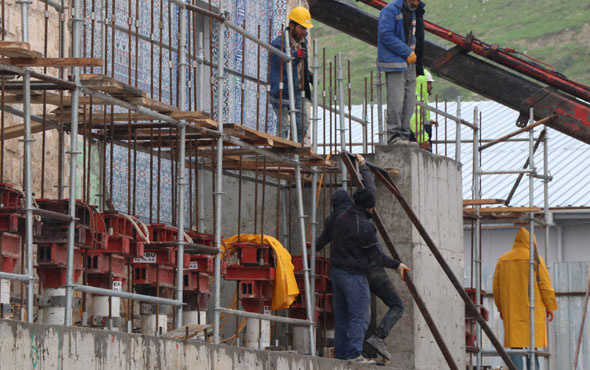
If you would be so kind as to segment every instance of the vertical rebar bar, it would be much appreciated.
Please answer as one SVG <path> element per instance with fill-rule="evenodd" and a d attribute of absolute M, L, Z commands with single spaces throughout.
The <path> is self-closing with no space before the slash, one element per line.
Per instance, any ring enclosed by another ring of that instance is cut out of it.
<path fill-rule="evenodd" d="M 298 214 L 300 242 L 303 262 L 304 281 L 307 317 L 310 322 L 309 329 L 309 334 L 310 354 L 315 357 L 315 339 L 313 327 L 314 315 L 312 310 L 310 294 L 310 282 L 306 243 L 305 228 L 305 218 L 303 204 L 302 180 L 298 154 L 294 154 L 294 159 L 296 163 L 295 168 L 295 179 L 297 195 Z M 292 61 L 287 63 L 287 71 L 290 113 L 292 137 L 294 142 L 298 142 L 297 132 L 293 75 L 293 68 Z M 286 42 L 286 54 L 291 56 L 291 49 L 290 42 Z M 341 103 L 341 110 L 344 108 Z M 347 170 L 343 167 L 343 171 Z"/>
<path fill-rule="evenodd" d="M 530 211 L 529 216 L 530 229 L 529 242 L 529 303 L 530 313 L 529 320 L 530 332 L 529 355 L 529 361 L 528 368 L 532 370 L 535 363 L 535 340 L 534 336 L 535 332 L 535 286 L 536 282 L 535 275 L 535 255 L 534 232 L 534 213 Z M 536 174 L 536 170 L 534 162 L 534 128 L 529 131 L 529 161 L 531 173 L 529 173 L 529 206 L 534 208 L 534 177 Z M 532 107 L 530 110 L 529 124 L 534 123 L 534 111 Z"/>
<path fill-rule="evenodd" d="M 549 176 L 548 163 L 548 137 L 549 133 L 547 125 L 544 125 L 543 152 L 543 178 L 544 210 L 544 219 L 545 223 L 544 228 L 544 256 L 545 264 L 548 265 L 549 234 L 549 222 L 553 218 L 549 216 L 549 183 L 551 180 Z M 552 342 L 550 341 L 548 335 L 547 342 L 548 352 L 551 352 Z M 550 368 L 550 359 L 548 356 L 546 359 L 546 369 L 549 370 Z"/>
<path fill-rule="evenodd" d="M 73 283 L 74 245 L 76 221 L 76 193 L 77 181 L 76 170 L 78 151 L 78 114 L 80 91 L 79 87 L 80 81 L 80 67 L 73 67 L 72 71 L 74 80 L 77 86 L 71 93 L 71 117 L 70 140 L 70 167 L 69 190 L 69 214 L 71 218 L 68 228 L 68 246 L 67 257 L 68 259 L 66 277 L 66 302 L 64 323 L 67 327 L 72 325 L 72 309 Z M 72 15 L 73 32 L 72 45 L 72 54 L 74 58 L 80 58 L 81 40 L 80 28 L 82 20 L 81 13 L 81 0 L 74 0 L 74 7 Z M 33 298 L 31 293 L 31 300 Z"/>
<path fill-rule="evenodd" d="M 456 118 L 457 116 L 456 125 L 456 130 L 455 134 L 456 138 L 455 151 L 455 160 L 458 162 L 462 161 L 461 160 L 461 125 L 460 121 L 461 117 L 461 98 L 459 95 L 457 98 L 457 111 Z"/>
<path fill-rule="evenodd" d="M 217 98 L 218 110 L 217 114 L 218 128 L 220 135 L 217 141 L 216 185 L 215 194 L 215 205 L 217 217 L 215 219 L 215 242 L 218 252 L 215 257 L 215 267 L 214 278 L 215 282 L 214 301 L 214 313 L 213 344 L 220 344 L 219 322 L 220 314 L 221 274 L 221 222 L 223 191 L 222 173 L 223 159 L 223 97 L 224 65 L 223 61 L 224 53 L 224 43 L 225 36 L 223 23 L 219 23 L 218 36 L 218 40 L 219 44 L 217 65 L 218 69 L 218 85 Z M 223 0 L 219 0 L 219 13 L 223 15 Z"/>
<path fill-rule="evenodd" d="M 341 52 L 338 52 L 337 57 L 337 79 L 339 115 L 340 137 L 341 142 L 340 145 L 340 150 L 343 154 L 346 150 L 346 132 L 344 114 L 344 101 L 342 63 L 342 57 Z M 341 181 L 343 189 L 348 190 L 346 177 L 347 171 L 343 162 L 339 156 L 339 161 L 341 168 Z"/>
<path fill-rule="evenodd" d="M 317 198 L 316 194 L 317 190 L 318 172 L 317 167 L 313 166 L 312 169 L 311 192 L 311 213 L 310 236 L 310 250 L 311 256 L 310 260 L 311 278 L 310 286 L 311 306 L 315 310 L 315 289 L 316 267 L 316 243 L 317 221 Z M 317 40 L 313 40 L 313 48 L 312 71 L 314 75 L 313 81 L 312 104 L 312 115 L 311 119 L 312 127 L 312 149 L 313 153 L 317 153 L 318 121 L 319 121 L 318 108 L 318 92 L 319 72 L 320 68 L 318 62 L 318 45 Z"/>

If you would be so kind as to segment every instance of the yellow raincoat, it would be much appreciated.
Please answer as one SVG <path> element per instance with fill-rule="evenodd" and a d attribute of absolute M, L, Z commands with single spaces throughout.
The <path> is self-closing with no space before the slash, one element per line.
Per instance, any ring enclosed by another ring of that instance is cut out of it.
<path fill-rule="evenodd" d="M 260 243 L 269 244 L 273 249 L 275 253 L 276 270 L 273 295 L 272 300 L 272 309 L 277 310 L 289 308 L 299 294 L 299 290 L 297 284 L 294 273 L 294 267 L 292 263 L 291 256 L 278 240 L 270 236 L 264 235 L 264 239 L 261 243 L 260 235 L 240 234 L 240 242 L 253 243 Z M 238 242 L 238 236 L 235 235 L 223 241 L 227 250 L 231 250 L 234 243 Z"/>
<path fill-rule="evenodd" d="M 522 348 L 530 345 L 530 315 L 528 294 L 529 280 L 529 232 L 524 228 L 520 228 L 517 233 L 512 250 L 501 256 L 498 260 L 493 279 L 493 292 L 494 300 L 503 320 L 505 329 L 504 346 L 508 348 Z M 535 300 L 535 337 L 534 344 L 535 348 L 547 347 L 547 340 L 545 320 L 546 312 L 552 312 L 557 309 L 555 292 L 552 287 L 548 271 L 542 258 L 538 256 L 536 267 L 536 280 L 534 296 Z M 536 237 L 534 241 L 536 249 Z"/>

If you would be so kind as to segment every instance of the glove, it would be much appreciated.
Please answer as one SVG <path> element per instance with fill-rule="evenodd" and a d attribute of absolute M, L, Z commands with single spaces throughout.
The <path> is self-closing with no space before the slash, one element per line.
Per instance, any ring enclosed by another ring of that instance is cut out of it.
<path fill-rule="evenodd" d="M 430 148 L 430 142 L 428 141 L 426 141 L 420 144 L 419 145 L 420 148 L 425 150 L 429 150 Z"/>
<path fill-rule="evenodd" d="M 296 53 L 298 59 L 303 59 L 307 57 L 307 50 L 304 48 L 299 48 Z"/>
<path fill-rule="evenodd" d="M 411 269 L 409 267 L 402 263 L 400 263 L 400 265 L 396 268 L 396 272 L 400 275 L 401 279 L 404 280 L 406 271 L 411 271 Z"/>
<path fill-rule="evenodd" d="M 414 51 L 412 51 L 410 55 L 407 58 L 407 62 L 408 64 L 412 64 L 416 63 L 417 57 Z"/>
<path fill-rule="evenodd" d="M 360 154 L 356 154 L 355 156 L 357 161 L 359 165 L 360 166 L 364 165 L 366 162 L 365 158 L 361 155 Z"/>
<path fill-rule="evenodd" d="M 548 319 L 548 321 L 551 322 L 552 322 L 552 321 L 554 317 L 554 316 L 553 312 L 548 311 L 546 312 Z"/>

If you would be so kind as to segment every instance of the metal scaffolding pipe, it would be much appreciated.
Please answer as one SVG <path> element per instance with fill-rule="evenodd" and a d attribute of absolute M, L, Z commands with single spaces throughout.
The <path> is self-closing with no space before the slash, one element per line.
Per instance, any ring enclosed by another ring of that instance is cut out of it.
<path fill-rule="evenodd" d="M 296 325 L 305 326 L 314 325 L 310 321 L 280 316 L 261 314 L 244 311 L 232 309 L 223 308 L 219 308 L 219 312 L 222 312 L 227 314 L 249 318 L 279 322 L 289 324 Z"/>
<path fill-rule="evenodd" d="M 530 212 L 529 215 L 530 222 L 529 249 L 529 290 L 530 326 L 529 361 L 528 368 L 532 369 L 535 362 L 535 349 L 534 344 L 535 340 L 534 336 L 535 332 L 535 320 L 534 316 L 535 306 L 535 289 L 536 279 L 534 278 L 535 270 L 535 255 L 534 232 L 534 212 Z M 529 159 L 530 169 L 534 172 L 529 175 L 529 206 L 534 208 L 534 177 L 533 175 L 536 171 L 534 161 L 534 127 L 531 127 L 529 131 Z M 530 108 L 530 114 L 529 125 L 532 125 L 534 121 L 534 112 L 533 108 Z"/>
<path fill-rule="evenodd" d="M 386 144 L 388 139 L 387 135 L 386 124 L 384 123 L 383 114 L 382 90 L 381 72 L 378 69 L 376 75 L 377 93 L 377 104 L 378 110 L 377 114 L 378 120 L 378 126 L 380 142 L 382 144 Z"/>
<path fill-rule="evenodd" d="M 70 148 L 69 204 L 68 208 L 71 219 L 68 228 L 68 240 L 66 282 L 66 298 L 64 323 L 67 327 L 72 325 L 72 315 L 73 277 L 74 252 L 75 244 L 76 208 L 76 198 L 77 176 L 76 172 L 78 151 L 78 118 L 80 90 L 80 67 L 74 67 L 72 69 L 75 87 L 72 91 L 71 106 Z M 83 20 L 81 16 L 82 5 L 80 0 L 74 0 L 74 11 L 72 15 L 73 26 L 72 51 L 74 58 L 79 58 L 81 53 L 81 23 Z"/>
<path fill-rule="evenodd" d="M 19 274 L 3 272 L 0 272 L 0 279 L 13 280 L 17 281 L 26 282 L 28 283 L 31 279 L 32 278 L 27 274 Z M 36 280 L 33 276 L 32 280 Z"/>
<path fill-rule="evenodd" d="M 296 161 L 295 170 L 295 180 L 297 196 L 298 216 L 300 239 L 300 244 L 302 252 L 304 279 L 304 284 L 307 316 L 309 323 L 309 338 L 310 354 L 315 357 L 315 341 L 313 320 L 314 316 L 311 305 L 310 282 L 310 271 L 308 266 L 305 229 L 305 218 L 303 204 L 303 197 L 301 171 L 298 154 L 294 154 L 294 160 Z M 298 142 L 298 138 L 296 117 L 293 69 L 292 62 L 287 62 L 287 72 L 289 99 L 289 108 L 291 129 L 293 141 Z M 290 41 L 287 40 L 285 48 L 288 55 L 291 55 L 291 48 Z M 340 110 L 343 111 L 342 105 Z"/>
<path fill-rule="evenodd" d="M 340 149 L 341 153 L 346 153 L 346 132 L 344 114 L 344 103 L 343 82 L 342 63 L 341 59 L 342 57 L 342 53 L 338 51 L 337 56 L 337 72 L 338 94 L 339 113 L 340 137 Z M 348 190 L 347 183 L 347 173 L 346 168 L 340 156 L 339 159 L 341 170 L 341 181 L 343 189 Z"/>
<path fill-rule="evenodd" d="M 32 174 L 32 160 L 31 145 L 32 141 L 31 130 L 31 98 L 30 73 L 28 68 L 25 67 L 23 77 L 23 88 L 24 136 L 23 140 L 24 158 L 25 217 L 25 240 L 26 258 L 27 292 L 26 309 L 28 322 L 33 322 L 33 292 L 34 288 L 33 281 L 33 227 Z M 29 32 L 28 15 L 30 1 L 21 1 L 21 14 L 22 36 L 23 42 L 29 42 Z"/>
<path fill-rule="evenodd" d="M 475 129 L 475 125 L 474 124 L 469 122 L 462 119 L 458 116 L 455 116 L 444 111 L 436 108 L 426 103 L 416 100 L 416 105 L 417 105 L 426 109 L 427 109 L 432 112 L 440 115 L 444 117 L 452 120 L 457 121 L 464 125 L 473 129 Z"/>
<path fill-rule="evenodd" d="M 145 295 L 109 289 L 100 288 L 91 286 L 76 284 L 72 284 L 72 289 L 78 291 L 93 294 L 104 296 L 119 297 L 119 298 L 130 299 L 144 302 L 149 303 L 165 305 L 169 305 L 177 307 L 181 307 L 183 303 L 173 299 L 164 298 Z"/>
<path fill-rule="evenodd" d="M 218 72 L 217 111 L 218 129 L 221 134 L 217 141 L 216 183 L 215 196 L 215 207 L 216 211 L 215 228 L 215 244 L 219 252 L 215 257 L 215 263 L 214 278 L 215 282 L 214 303 L 213 344 L 220 344 L 220 321 L 221 305 L 220 301 L 221 287 L 220 288 L 221 280 L 221 228 L 223 189 L 222 173 L 223 157 L 223 99 L 224 65 L 222 61 L 224 54 L 224 23 L 219 23 L 218 35 L 219 39 L 218 62 Z M 223 4 L 223 0 L 220 0 L 219 5 L 220 14 L 222 14 Z"/>
<path fill-rule="evenodd" d="M 480 235 L 481 230 L 480 211 L 480 205 L 475 205 L 475 226 L 473 230 L 474 236 L 473 255 L 473 266 L 474 270 L 476 295 L 475 298 L 475 306 L 478 311 L 480 310 L 481 290 L 481 282 L 480 278 L 481 274 Z M 478 124 L 478 107 L 474 107 L 473 145 L 473 199 L 481 199 L 481 193 L 480 183 L 481 177 L 479 170 L 480 166 L 480 158 L 478 148 L 479 144 L 480 124 Z M 478 349 L 476 356 L 476 369 L 481 370 L 482 360 L 481 354 L 482 346 L 481 326 L 476 321 L 476 345 Z"/>
<path fill-rule="evenodd" d="M 186 126 L 182 120 L 178 130 L 178 152 L 177 189 L 178 193 L 177 202 L 177 221 L 178 233 L 177 238 L 178 242 L 177 261 L 176 288 L 177 291 L 176 298 L 179 303 L 183 303 L 184 275 L 183 265 L 184 255 L 185 214 L 184 210 L 186 182 L 185 169 L 186 131 Z M 187 42 L 186 38 L 187 34 L 187 19 L 188 15 L 185 7 L 180 7 L 179 11 L 180 15 L 179 38 L 179 72 L 179 89 L 178 93 L 179 101 L 179 110 L 183 112 L 186 108 L 187 99 L 186 95 L 187 63 Z M 176 312 L 176 328 L 182 327 L 183 307 L 179 305 Z"/>

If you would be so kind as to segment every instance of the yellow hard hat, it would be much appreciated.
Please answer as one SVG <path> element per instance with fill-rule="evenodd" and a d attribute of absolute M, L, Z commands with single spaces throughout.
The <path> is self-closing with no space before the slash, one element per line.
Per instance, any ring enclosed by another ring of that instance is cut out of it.
<path fill-rule="evenodd" d="M 300 6 L 292 9 L 288 16 L 288 19 L 293 21 L 308 29 L 312 28 L 313 26 L 311 22 L 311 15 L 308 9 L 304 7 Z"/>

